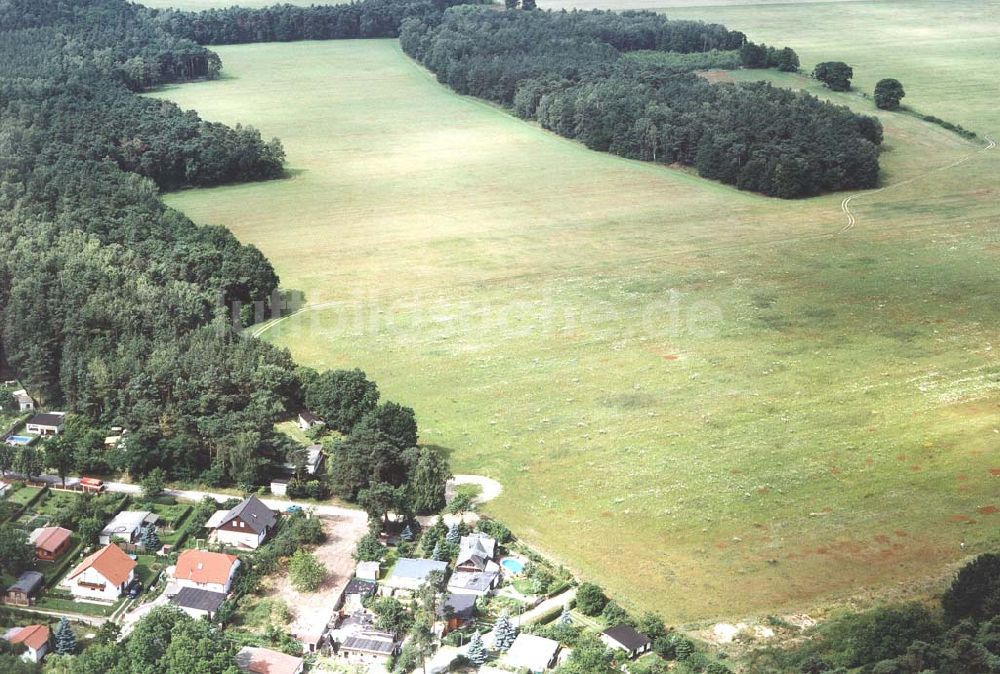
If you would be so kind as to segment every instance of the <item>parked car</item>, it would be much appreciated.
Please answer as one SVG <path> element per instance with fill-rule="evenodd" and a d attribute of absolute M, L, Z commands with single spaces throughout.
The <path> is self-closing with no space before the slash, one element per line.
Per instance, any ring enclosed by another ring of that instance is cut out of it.
<path fill-rule="evenodd" d="M 143 590 L 142 583 L 138 580 L 134 580 L 129 586 L 127 594 L 128 598 L 133 599 L 137 598 L 141 594 Z"/>

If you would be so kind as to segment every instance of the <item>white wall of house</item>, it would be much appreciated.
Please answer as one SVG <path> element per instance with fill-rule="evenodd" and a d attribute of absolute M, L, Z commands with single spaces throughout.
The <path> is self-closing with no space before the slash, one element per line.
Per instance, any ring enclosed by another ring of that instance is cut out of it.
<path fill-rule="evenodd" d="M 48 650 L 48 643 L 44 644 L 37 650 L 30 647 L 27 647 L 25 652 L 21 656 L 23 660 L 35 663 L 41 662 Z"/>
<path fill-rule="evenodd" d="M 54 426 L 38 424 L 32 424 L 30 423 L 26 425 L 26 432 L 32 435 L 52 435 L 60 433 L 63 427 L 59 426 Z"/>
<path fill-rule="evenodd" d="M 75 598 L 114 602 L 120 597 L 124 590 L 134 579 L 134 569 L 129 575 L 125 582 L 120 586 L 115 586 L 94 568 L 88 568 L 79 575 L 64 582 Z M 91 585 L 104 587 L 89 587 Z"/>
<path fill-rule="evenodd" d="M 203 617 L 211 618 L 211 614 L 209 611 L 205 610 L 188 607 L 180 606 L 176 606 L 179 608 L 185 613 L 197 620 Z"/>
<path fill-rule="evenodd" d="M 219 543 L 235 547 L 243 547 L 255 549 L 262 544 L 265 536 L 263 533 L 259 535 L 249 530 L 240 532 L 228 530 L 216 529 L 214 533 L 215 540 Z"/>
<path fill-rule="evenodd" d="M 205 590 L 225 594 L 229 594 L 233 579 L 240 564 L 238 559 L 231 568 L 229 576 L 225 583 L 218 583 L 214 582 L 202 583 L 189 579 L 180 578 L 175 580 L 177 587 L 187 587 Z"/>

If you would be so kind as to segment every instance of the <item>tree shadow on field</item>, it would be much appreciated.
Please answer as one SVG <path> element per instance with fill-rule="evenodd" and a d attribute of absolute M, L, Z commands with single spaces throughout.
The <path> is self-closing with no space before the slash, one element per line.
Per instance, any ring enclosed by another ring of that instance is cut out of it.
<path fill-rule="evenodd" d="M 452 448 L 447 447 L 431 443 L 417 443 L 421 447 L 430 449 L 446 460 L 450 461 L 454 452 Z"/>

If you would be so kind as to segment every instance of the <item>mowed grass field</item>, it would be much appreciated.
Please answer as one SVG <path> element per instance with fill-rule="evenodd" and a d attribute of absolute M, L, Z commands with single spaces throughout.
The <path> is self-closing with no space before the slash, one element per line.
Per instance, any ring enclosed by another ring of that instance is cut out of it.
<path fill-rule="evenodd" d="M 853 201 L 859 223 L 845 232 L 840 194 L 789 203 L 741 193 L 678 171 L 590 152 L 478 102 L 453 95 L 404 57 L 393 40 L 222 47 L 228 78 L 159 92 L 210 119 L 253 124 L 284 141 L 293 175 L 288 180 L 168 195 L 167 201 L 200 222 L 222 223 L 269 255 L 288 289 L 302 290 L 313 308 L 277 323 L 263 335 L 314 367 L 361 367 L 377 380 L 385 396 L 416 408 L 423 442 L 449 449 L 456 472 L 482 472 L 503 481 L 505 493 L 487 509 L 552 556 L 602 584 L 633 608 L 653 609 L 678 622 L 806 609 L 939 576 L 949 563 L 1000 543 L 1000 364 L 997 360 L 1000 150 L 991 152 L 902 114 L 883 114 L 888 140 L 883 161 L 886 190 Z M 984 112 L 955 120 L 984 132 L 1000 130 L 1000 117 L 978 103 L 990 90 L 964 91 L 952 81 L 966 76 L 959 65 L 946 82 Z M 949 24 L 929 13 L 926 23 L 948 40 Z M 871 113 L 870 103 L 852 94 L 835 99 Z M 906 88 L 942 86 L 934 72 Z M 786 75 L 789 86 L 809 83 Z"/>

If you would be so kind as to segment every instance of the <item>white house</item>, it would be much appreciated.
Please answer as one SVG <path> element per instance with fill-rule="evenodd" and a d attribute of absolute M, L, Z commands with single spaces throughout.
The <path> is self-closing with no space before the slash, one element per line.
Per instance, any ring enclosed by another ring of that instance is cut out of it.
<path fill-rule="evenodd" d="M 37 663 L 41 662 L 48 650 L 51 633 L 48 627 L 36 624 L 14 629 L 8 632 L 4 637 L 13 645 L 23 645 L 26 650 L 22 655 L 22 659 L 29 662 Z"/>
<path fill-rule="evenodd" d="M 393 635 L 387 632 L 375 630 L 369 630 L 346 638 L 340 645 L 337 651 L 338 655 L 352 663 L 365 665 L 376 664 L 382 665 L 386 664 L 390 657 L 398 653 L 399 645 Z"/>
<path fill-rule="evenodd" d="M 62 432 L 65 421 L 66 412 L 49 412 L 37 414 L 30 419 L 26 425 L 26 432 L 31 435 L 39 435 L 43 436 L 54 435 Z"/>
<path fill-rule="evenodd" d="M 231 510 L 227 511 L 216 511 L 204 526 L 210 531 L 209 538 L 214 541 L 225 545 L 255 549 L 265 541 L 277 522 L 277 517 L 257 496 L 250 496 Z"/>
<path fill-rule="evenodd" d="M 135 578 L 136 563 L 116 545 L 110 544 L 87 557 L 69 573 L 62 582 L 63 586 L 67 587 L 76 599 L 113 602 L 119 598 Z"/>
<path fill-rule="evenodd" d="M 122 511 L 115 516 L 104 528 L 99 535 L 99 544 L 106 545 L 111 543 L 113 539 L 119 539 L 127 543 L 134 543 L 138 542 L 143 529 L 149 526 L 155 526 L 158 519 L 157 514 L 147 511 Z"/>
<path fill-rule="evenodd" d="M 496 549 L 496 540 L 482 533 L 474 533 L 460 538 L 460 549 L 455 566 L 456 572 L 499 572 L 500 567 L 494 560 Z"/>
<path fill-rule="evenodd" d="M 25 389 L 18 389 L 20 390 L 14 391 L 12 395 L 18 407 L 20 412 L 31 411 L 35 410 L 35 404 L 33 399 L 27 393 Z"/>
<path fill-rule="evenodd" d="M 539 674 L 553 666 L 559 647 L 559 643 L 553 640 L 529 634 L 522 633 L 518 635 L 503 659 L 504 663 L 515 669 L 526 669 L 534 674 Z"/>
<path fill-rule="evenodd" d="M 233 579 L 240 565 L 238 556 L 200 550 L 190 549 L 182 552 L 179 556 L 173 572 L 174 585 L 180 588 L 186 587 L 219 593 L 226 594 L 230 591 Z"/>
<path fill-rule="evenodd" d="M 298 415 L 298 425 L 301 430 L 307 430 L 314 427 L 325 424 L 324 420 L 319 417 L 308 410 L 302 410 Z"/>
<path fill-rule="evenodd" d="M 322 451 L 322 445 L 314 444 L 303 449 L 304 455 L 303 465 L 305 472 L 309 475 L 314 475 L 319 471 L 324 459 L 324 455 Z M 297 472 L 297 466 L 295 461 L 290 461 L 283 464 L 283 468 L 286 473 L 293 475 Z"/>

